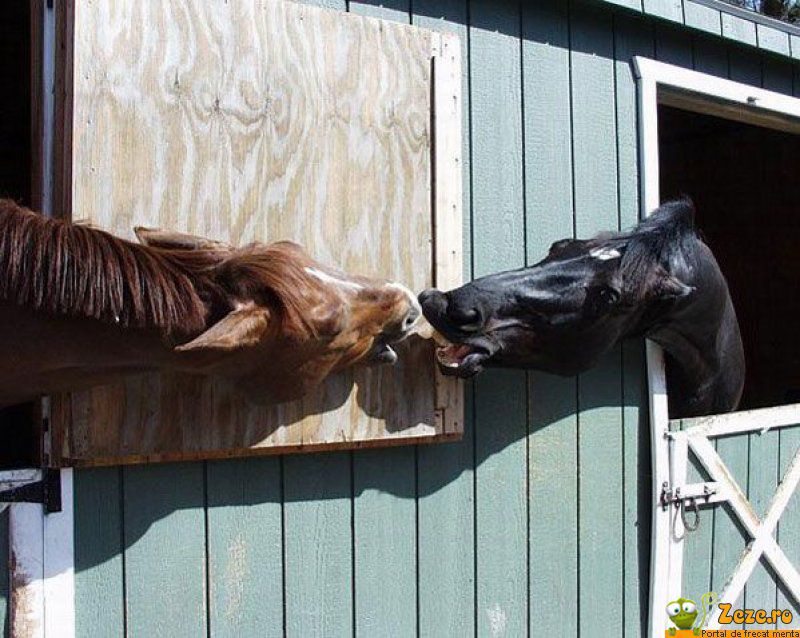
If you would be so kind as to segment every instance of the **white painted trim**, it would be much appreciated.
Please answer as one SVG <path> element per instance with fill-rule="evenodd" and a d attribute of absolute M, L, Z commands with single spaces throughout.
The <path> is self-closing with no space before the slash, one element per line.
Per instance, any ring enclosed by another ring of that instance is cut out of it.
<path fill-rule="evenodd" d="M 41 504 L 16 503 L 9 508 L 9 579 L 11 588 L 9 609 L 10 623 L 10 635 L 15 638 L 44 638 L 43 612 L 44 608 L 44 559 L 43 508 Z"/>
<path fill-rule="evenodd" d="M 44 589 L 44 638 L 74 638 L 75 633 L 74 541 L 73 469 L 65 469 L 60 471 L 62 511 L 44 516 L 43 543 L 44 565 L 43 569 Z"/>
<path fill-rule="evenodd" d="M 800 119 L 800 99 L 753 86 L 637 56 L 633 58 L 636 75 L 642 84 L 646 84 L 651 87 L 666 87 L 709 98 L 717 102 L 721 101 L 740 106 L 746 111 L 755 113 L 764 112 Z"/>
<path fill-rule="evenodd" d="M 702 433 L 705 437 L 712 438 L 727 435 L 754 432 L 762 433 L 768 430 L 791 426 L 800 425 L 800 404 L 786 405 L 703 417 L 691 420 L 691 429 L 693 433 Z M 681 432 L 671 432 L 669 436 L 675 438 L 686 434 Z"/>
<path fill-rule="evenodd" d="M 662 508 L 659 503 L 662 484 L 669 481 L 669 440 L 667 436 L 669 425 L 664 355 L 662 349 L 656 344 L 648 339 L 646 347 L 651 436 L 652 502 L 649 619 L 651 636 L 659 635 L 667 625 L 666 605 L 672 599 L 669 585 L 671 541 L 671 508 Z M 644 218 L 659 205 L 658 139 L 657 98 L 655 82 L 639 78 L 638 95 L 640 154 L 641 213 Z"/>
<path fill-rule="evenodd" d="M 708 98 L 702 107 L 705 112 L 737 117 L 775 128 L 795 126 L 789 118 L 796 118 L 800 127 L 800 100 L 762 89 L 636 56 L 633 60 L 638 89 L 641 200 L 642 216 L 648 215 L 660 205 L 658 146 L 658 113 L 659 91 L 667 87 L 664 97 L 676 95 L 696 101 Z M 693 438 L 688 438 L 681 432 L 670 433 L 663 351 L 657 344 L 647 341 L 647 362 L 650 403 L 653 508 L 651 540 L 650 611 L 650 636 L 661 636 L 667 625 L 666 604 L 681 593 L 683 534 L 674 534 L 670 519 L 675 507 L 662 508 L 659 502 L 662 484 L 681 485 L 685 482 L 688 445 L 697 453 Z M 750 522 L 754 536 L 753 548 L 734 575 L 737 581 L 729 583 L 730 593 L 749 576 L 748 567 L 763 552 L 779 574 L 786 577 L 787 587 L 800 586 L 796 571 L 769 534 L 757 535 L 763 524 L 749 517 L 752 511 L 735 483 L 712 475 L 720 484 L 718 492 L 708 502 L 726 501 L 737 504 L 735 510 Z M 788 406 L 751 413 L 710 417 L 693 427 L 707 444 L 709 437 L 732 431 L 747 432 L 800 423 L 800 406 Z M 679 457 L 670 464 L 670 453 Z"/>

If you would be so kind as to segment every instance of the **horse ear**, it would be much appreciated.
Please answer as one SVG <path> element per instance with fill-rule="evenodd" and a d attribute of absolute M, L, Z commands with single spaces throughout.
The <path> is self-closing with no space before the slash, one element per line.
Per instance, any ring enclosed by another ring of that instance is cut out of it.
<path fill-rule="evenodd" d="M 684 283 L 675 277 L 665 273 L 665 276 L 658 281 L 655 292 L 656 296 L 661 299 L 676 299 L 685 297 L 693 292 L 695 288 Z"/>
<path fill-rule="evenodd" d="M 135 227 L 134 232 L 139 242 L 145 246 L 165 249 L 180 250 L 198 250 L 229 251 L 233 248 L 227 243 L 183 233 L 166 230 L 141 227 Z"/>
<path fill-rule="evenodd" d="M 270 312 L 265 308 L 250 305 L 234 310 L 193 340 L 187 343 L 175 347 L 175 351 L 182 352 L 210 351 L 223 352 L 229 352 L 256 345 L 261 342 L 269 327 Z"/>

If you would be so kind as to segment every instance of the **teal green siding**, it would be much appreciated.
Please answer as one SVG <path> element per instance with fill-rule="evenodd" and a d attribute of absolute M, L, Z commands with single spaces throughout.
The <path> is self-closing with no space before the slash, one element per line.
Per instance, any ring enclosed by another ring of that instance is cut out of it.
<path fill-rule="evenodd" d="M 590 635 L 600 627 L 610 636 L 644 636 L 646 627 L 650 512 L 649 441 L 643 343 L 631 341 L 605 358 L 598 368 L 574 380 L 504 370 L 487 372 L 467 387 L 467 430 L 462 442 L 440 445 L 76 472 L 76 602 L 78 636 L 461 636 Z M 462 42 L 464 107 L 464 242 L 467 277 L 536 262 L 555 239 L 632 225 L 639 213 L 636 90 L 629 59 L 637 53 L 786 92 L 800 89 L 796 67 L 738 43 L 729 27 L 724 40 L 721 15 L 689 1 L 619 0 L 630 9 L 583 1 L 395 0 L 388 2 L 329 0 L 318 4 L 458 33 Z M 789 431 L 743 441 L 720 440 L 718 447 L 761 507 L 799 440 Z M 694 591 L 720 584 L 738 558 L 745 542 L 724 510 L 715 511 L 690 541 L 686 585 Z M 745 593 L 748 601 L 784 600 L 765 571 Z M 795 538 L 800 530 L 800 517 L 791 513 L 779 528 L 779 539 Z M 698 30 L 642 15 L 644 10 L 696 25 Z M 787 543 L 786 552 L 799 558 L 797 548 Z M 0 599 L 8 585 L 0 578 Z M 0 548 L 5 527 L 0 519 Z"/>

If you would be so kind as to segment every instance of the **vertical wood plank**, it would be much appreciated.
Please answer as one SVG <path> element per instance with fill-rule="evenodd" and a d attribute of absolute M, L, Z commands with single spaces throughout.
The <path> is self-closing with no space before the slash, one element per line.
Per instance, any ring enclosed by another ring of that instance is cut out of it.
<path fill-rule="evenodd" d="M 414 636 L 416 632 L 417 607 L 416 572 L 417 563 L 414 447 L 385 450 L 367 450 L 353 453 L 354 518 L 355 613 L 356 635 L 373 636 Z"/>
<path fill-rule="evenodd" d="M 473 230 L 477 240 L 473 248 L 474 272 L 476 276 L 523 265 L 525 261 L 521 84 L 520 69 L 520 14 L 517 2 L 477 0 L 470 3 L 470 67 L 471 71 Z M 528 604 L 526 468 L 526 378 L 524 373 L 513 371 L 486 371 L 475 381 L 476 515 L 476 630 L 479 635 L 525 635 L 528 625 Z"/>
<path fill-rule="evenodd" d="M 608 605 L 609 600 L 621 601 L 623 597 L 622 408 L 621 351 L 617 347 L 594 368 L 578 378 L 579 419 L 578 440 L 579 541 L 580 551 L 579 574 L 579 631 L 589 635 L 598 625 L 611 635 L 622 635 L 624 622 L 621 605 Z M 617 154 L 614 85 L 614 51 L 612 15 L 591 5 L 574 2 L 571 14 L 574 181 L 576 228 L 578 237 L 590 236 L 601 230 L 618 229 Z"/>
<path fill-rule="evenodd" d="M 8 511 L 7 509 L 0 513 L 0 629 L 1 635 L 5 638 L 9 638 L 9 601 L 10 597 L 9 568 L 9 546 L 8 523 Z"/>
<path fill-rule="evenodd" d="M 127 598 L 127 636 L 148 638 L 158 636 L 195 638 L 206 634 L 206 552 L 203 463 L 185 463 L 124 468 L 123 475 L 125 561 L 125 590 Z"/>
<path fill-rule="evenodd" d="M 465 418 L 464 435 L 461 441 L 433 447 L 423 446 L 418 447 L 417 474 L 418 506 L 417 536 L 418 540 L 418 622 L 420 636 L 460 637 L 473 634 L 475 613 L 474 550 L 475 546 L 473 446 L 474 426 L 472 384 L 467 384 L 465 395 Z M 464 275 L 467 280 L 471 274 L 471 238 L 470 143 L 469 56 L 467 0 L 414 0 L 412 22 L 417 26 L 458 34 L 461 44 L 462 74 L 462 107 L 463 233 Z"/>
<path fill-rule="evenodd" d="M 74 471 L 74 511 L 76 636 L 123 636 L 125 632 L 124 555 L 122 520 L 122 501 L 121 470 L 117 468 L 78 470 Z"/>
<path fill-rule="evenodd" d="M 387 450 L 371 450 L 353 453 L 354 522 L 353 531 L 355 595 L 355 634 L 406 636 L 414 635 L 416 628 L 417 602 L 416 577 L 417 569 L 415 483 L 415 449 L 410 447 Z M 352 13 L 401 22 L 410 22 L 409 0 L 392 0 L 379 2 L 350 2 L 349 9 Z"/>
<path fill-rule="evenodd" d="M 656 37 L 656 56 L 658 60 L 687 68 L 692 68 L 693 62 L 691 33 L 684 28 L 668 24 L 657 24 L 655 29 Z"/>
<path fill-rule="evenodd" d="M 622 344 L 623 466 L 623 615 L 626 620 L 624 627 L 624 636 L 646 636 L 648 618 L 651 500 L 649 423 L 648 418 L 648 394 L 644 345 L 643 340 L 633 340 Z M 654 58 L 654 35 L 651 23 L 638 17 L 618 14 L 614 20 L 618 189 L 620 220 L 622 228 L 632 227 L 640 216 L 638 136 L 637 89 L 631 61 L 636 54 Z"/>
<path fill-rule="evenodd" d="M 726 44 L 719 39 L 702 36 L 696 36 L 693 40 L 693 65 L 695 70 L 724 78 L 728 77 L 728 57 Z"/>
<path fill-rule="evenodd" d="M 573 636 L 578 634 L 575 602 L 578 598 L 577 483 L 576 380 L 538 373 L 529 373 L 529 449 L 528 462 L 529 484 L 529 572 L 530 576 L 529 635 Z M 569 72 L 569 14 L 567 4 L 556 0 L 522 4 L 522 60 L 525 155 L 526 263 L 534 263 L 545 256 L 551 242 L 573 236 L 571 127 Z"/>
<path fill-rule="evenodd" d="M 216 638 L 232 636 L 279 636 L 283 630 L 283 584 L 281 476 L 279 458 L 266 458 L 209 462 L 206 469 L 207 495 L 209 614 L 209 633 Z"/>
<path fill-rule="evenodd" d="M 352 506 L 351 453 L 337 452 L 300 456 L 284 457 L 284 527 L 286 636 L 299 638 L 353 636 L 353 615 Z"/>

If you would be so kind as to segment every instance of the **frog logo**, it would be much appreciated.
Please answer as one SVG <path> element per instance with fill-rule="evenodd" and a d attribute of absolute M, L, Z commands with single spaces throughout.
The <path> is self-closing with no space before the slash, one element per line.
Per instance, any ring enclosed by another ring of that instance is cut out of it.
<path fill-rule="evenodd" d="M 666 608 L 667 613 L 670 619 L 675 626 L 668 629 L 666 633 L 670 636 L 676 636 L 679 629 L 682 633 L 691 631 L 690 635 L 701 636 L 701 629 L 705 622 L 712 608 L 718 602 L 718 597 L 716 593 L 712 592 L 708 592 L 701 597 L 701 605 L 703 612 L 698 623 L 697 621 L 699 613 L 696 603 L 690 599 L 681 597 L 676 600 L 669 603 Z"/>

